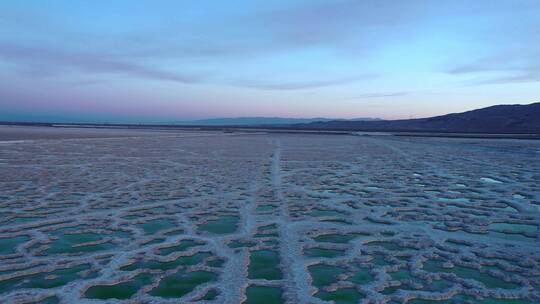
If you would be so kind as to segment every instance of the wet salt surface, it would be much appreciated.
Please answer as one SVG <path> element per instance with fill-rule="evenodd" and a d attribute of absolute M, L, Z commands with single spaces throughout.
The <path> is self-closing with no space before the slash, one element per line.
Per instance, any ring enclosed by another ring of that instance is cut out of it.
<path fill-rule="evenodd" d="M 167 133 L 153 136 L 122 137 L 79 140 L 51 138 L 19 142 L 4 142 L 0 149 L 0 303 L 97 303 L 101 302 L 158 303 L 536 303 L 540 302 L 539 182 L 540 178 L 539 141 L 442 139 L 308 135 L 236 134 L 205 133 L 184 135 Z"/>

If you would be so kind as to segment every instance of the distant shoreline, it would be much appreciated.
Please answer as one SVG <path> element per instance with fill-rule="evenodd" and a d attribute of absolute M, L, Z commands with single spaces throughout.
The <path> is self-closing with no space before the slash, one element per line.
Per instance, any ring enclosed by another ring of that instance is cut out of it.
<path fill-rule="evenodd" d="M 540 140 L 540 134 L 536 133 L 488 133 L 472 132 L 468 133 L 462 132 L 439 132 L 423 131 L 391 130 L 368 130 L 364 131 L 358 130 L 336 129 L 323 130 L 307 128 L 287 126 L 211 126 L 189 125 L 166 125 L 144 124 L 113 124 L 61 123 L 43 123 L 21 122 L 0 122 L 0 126 L 14 126 L 55 128 L 78 129 L 91 129 L 126 130 L 157 131 L 161 130 L 176 131 L 220 131 L 228 133 L 243 132 L 243 133 L 256 132 L 278 133 L 285 134 L 343 135 L 360 136 L 387 136 L 410 137 L 424 137 L 457 138 L 494 139 L 515 139 Z"/>
<path fill-rule="evenodd" d="M 187 124 L 161 123 L 69 123 L 51 122 L 47 123 L 27 122 L 0 122 L 0 125 L 12 125 L 91 128 L 117 128 L 147 130 L 151 129 L 174 130 L 187 130 L 220 131 L 231 132 L 236 129 L 246 132 L 253 130 L 269 132 L 317 134 L 333 134 L 374 135 L 375 133 L 400 136 L 460 137 L 475 138 L 505 138 L 536 139 L 540 138 L 540 103 L 532 103 L 527 105 L 497 105 L 460 113 L 453 113 L 440 116 L 403 120 L 344 121 L 340 120 L 323 121 L 306 123 L 291 123 L 269 124 L 265 123 L 237 124 L 233 123 L 213 124 L 203 124 L 199 123 Z"/>

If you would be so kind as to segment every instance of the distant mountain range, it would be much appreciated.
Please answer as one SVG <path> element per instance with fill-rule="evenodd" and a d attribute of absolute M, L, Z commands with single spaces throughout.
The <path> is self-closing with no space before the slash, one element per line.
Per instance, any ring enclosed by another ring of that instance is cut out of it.
<path fill-rule="evenodd" d="M 114 124 L 102 123 L 62 123 L 67 126 L 149 128 L 193 128 L 208 129 L 241 128 L 245 129 L 252 128 L 262 128 L 278 130 L 339 131 L 410 132 L 453 133 L 480 133 L 503 134 L 535 134 L 540 135 L 540 102 L 526 105 L 498 105 L 470 111 L 426 118 L 397 120 L 383 120 L 375 118 L 360 118 L 347 120 L 343 119 L 313 118 L 248 117 L 210 119 L 170 123 L 148 124 L 126 124 L 118 123 Z M 15 125 L 33 125 L 54 126 L 59 123 L 19 122 L 0 122 L 0 124 Z"/>
<path fill-rule="evenodd" d="M 197 120 L 174 122 L 173 125 L 189 125 L 212 126 L 236 126 L 261 125 L 259 126 L 268 125 L 284 125 L 305 124 L 317 122 L 338 121 L 377 121 L 382 120 L 377 118 L 366 118 L 344 119 L 316 118 L 293 118 L 271 117 L 239 117 L 237 118 L 221 118 Z"/>
<path fill-rule="evenodd" d="M 498 133 L 503 134 L 540 133 L 540 102 L 526 105 L 498 105 L 470 111 L 420 119 L 365 121 L 336 121 L 315 122 L 294 126 L 302 129 L 325 130 L 379 131 L 421 132 L 468 133 Z"/>

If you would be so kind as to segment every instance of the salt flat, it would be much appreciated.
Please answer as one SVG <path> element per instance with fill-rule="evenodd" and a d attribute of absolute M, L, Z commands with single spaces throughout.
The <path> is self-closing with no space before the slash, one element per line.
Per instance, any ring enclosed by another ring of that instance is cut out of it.
<path fill-rule="evenodd" d="M 135 131 L 114 131 L 90 130 L 79 132 L 39 130 L 50 135 L 5 135 L 0 145 L 0 303 L 191 303 L 356 303 L 538 303 L 540 299 L 540 141 L 422 138 L 371 136 L 280 134 L 259 134 Z"/>

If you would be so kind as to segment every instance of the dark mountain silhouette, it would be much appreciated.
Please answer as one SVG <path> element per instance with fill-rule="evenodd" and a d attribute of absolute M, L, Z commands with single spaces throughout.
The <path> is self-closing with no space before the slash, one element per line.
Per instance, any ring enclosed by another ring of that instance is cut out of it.
<path fill-rule="evenodd" d="M 263 128 L 269 130 L 291 131 L 295 132 L 303 130 L 314 131 L 343 131 L 347 133 L 352 131 L 408 132 L 419 133 L 453 133 L 530 134 L 540 135 L 540 102 L 526 105 L 499 105 L 460 113 L 456 113 L 427 118 L 400 120 L 337 120 L 308 122 L 300 123 L 301 120 L 273 118 L 266 120 L 249 118 L 228 120 L 217 120 L 207 124 L 199 123 L 185 124 L 113 124 L 91 123 L 66 123 L 4 122 L 0 121 L 0 125 L 29 125 L 59 127 L 73 126 L 82 127 L 146 128 L 164 129 L 187 128 L 208 130 L 235 129 L 256 129 Z"/>
<path fill-rule="evenodd" d="M 526 105 L 498 105 L 480 109 L 460 113 L 456 113 L 427 118 L 402 120 L 362 121 L 339 121 L 317 122 L 295 126 L 303 129 L 326 130 L 380 131 L 424 132 L 461 133 L 496 133 L 505 134 L 540 133 L 540 102 Z"/>

